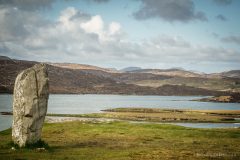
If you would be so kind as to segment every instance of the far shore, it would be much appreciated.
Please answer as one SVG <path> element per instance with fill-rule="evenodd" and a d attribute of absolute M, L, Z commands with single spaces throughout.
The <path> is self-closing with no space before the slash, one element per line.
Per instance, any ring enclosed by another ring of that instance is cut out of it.
<path fill-rule="evenodd" d="M 204 110 L 182 109 L 169 109 L 147 108 L 117 108 L 115 109 L 111 109 L 101 110 L 105 112 L 103 113 L 78 114 L 63 114 L 47 113 L 46 116 L 63 117 L 89 118 L 99 119 L 100 118 L 120 120 L 129 121 L 152 122 L 171 123 L 239 123 L 240 121 L 240 120 L 236 120 L 235 118 L 240 118 L 240 110 Z M 13 115 L 13 113 L 11 112 L 1 112 L 0 114 L 3 115 Z"/>

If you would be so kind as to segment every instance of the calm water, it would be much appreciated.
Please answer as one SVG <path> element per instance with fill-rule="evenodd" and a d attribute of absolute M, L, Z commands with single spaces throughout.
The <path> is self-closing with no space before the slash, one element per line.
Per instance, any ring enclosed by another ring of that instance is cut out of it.
<path fill-rule="evenodd" d="M 125 107 L 153 108 L 160 108 L 183 109 L 211 110 L 240 110 L 240 103 L 215 103 L 205 102 L 187 101 L 189 100 L 205 98 L 206 97 L 202 97 L 184 96 L 185 97 L 177 96 L 137 96 L 133 95 L 129 96 L 123 95 L 89 95 L 91 94 L 82 95 L 58 94 L 51 94 L 49 97 L 48 109 L 48 113 L 71 114 L 96 113 L 100 113 L 102 109 L 107 109 Z M 12 111 L 13 95 L 9 94 L 0 94 L 0 112 L 7 112 Z M 0 131 L 11 127 L 12 121 L 12 116 L 6 116 L 0 115 Z"/>
<path fill-rule="evenodd" d="M 160 124 L 169 124 L 182 126 L 186 127 L 201 128 L 219 128 L 234 127 L 240 127 L 240 123 L 157 123 Z M 129 123 L 152 123 L 150 122 L 140 122 L 132 121 Z"/>

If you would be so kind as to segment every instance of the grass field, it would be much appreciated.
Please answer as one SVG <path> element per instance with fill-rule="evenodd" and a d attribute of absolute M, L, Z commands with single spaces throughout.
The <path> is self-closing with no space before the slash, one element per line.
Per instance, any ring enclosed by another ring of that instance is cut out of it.
<path fill-rule="evenodd" d="M 44 123 L 41 139 L 48 143 L 53 149 L 50 151 L 36 150 L 38 149 L 28 150 L 22 149 L 12 150 L 7 145 L 11 140 L 11 129 L 0 132 L 0 159 L 82 159 L 102 159 L 106 160 L 121 159 L 125 160 L 132 159 L 210 159 L 214 158 L 221 159 L 240 159 L 240 149 L 239 145 L 240 139 L 240 128 L 220 129 L 204 129 L 188 128 L 174 125 L 149 123 L 145 124 L 138 124 L 126 122 L 96 123 L 89 123 L 78 121 L 73 122 L 57 123 L 54 124 Z"/>

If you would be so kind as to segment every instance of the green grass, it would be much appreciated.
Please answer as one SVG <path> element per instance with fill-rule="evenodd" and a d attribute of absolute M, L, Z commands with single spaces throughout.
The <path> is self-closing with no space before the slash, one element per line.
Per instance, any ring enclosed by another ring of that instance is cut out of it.
<path fill-rule="evenodd" d="M 14 150 L 9 149 L 7 145 L 11 140 L 11 129 L 0 132 L 0 159 L 85 159 L 93 159 L 116 160 L 121 159 L 125 160 L 132 159 L 202 159 L 209 159 L 214 157 L 205 156 L 194 156 L 198 155 L 219 153 L 224 154 L 231 153 L 237 155 L 235 156 L 216 157 L 214 158 L 231 159 L 240 159 L 240 149 L 239 145 L 240 139 L 240 128 L 222 129 L 204 129 L 188 128 L 174 125 L 147 123 L 139 124 L 124 122 L 100 123 L 90 123 L 75 121 L 71 122 L 52 124 L 44 123 L 41 139 L 49 144 L 54 149 L 51 151 L 43 151 L 18 149 Z"/>
<path fill-rule="evenodd" d="M 24 149 L 28 150 L 39 149 L 41 148 L 45 150 L 49 150 L 49 151 L 53 149 L 48 145 L 48 143 L 40 139 L 38 141 L 34 142 L 29 142 L 27 141 L 25 145 L 21 147 L 17 144 L 12 141 L 8 143 L 8 145 L 9 149 L 13 147 L 16 149 Z M 12 130 L 7 130 L 8 132 Z"/>
<path fill-rule="evenodd" d="M 229 86 L 229 88 L 236 89 L 236 88 L 240 88 L 240 84 L 233 84 Z"/>

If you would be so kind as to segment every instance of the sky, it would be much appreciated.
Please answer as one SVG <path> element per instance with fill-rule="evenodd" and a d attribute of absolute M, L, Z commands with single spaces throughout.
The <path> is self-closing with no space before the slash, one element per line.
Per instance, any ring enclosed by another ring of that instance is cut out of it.
<path fill-rule="evenodd" d="M 217 73 L 225 71 L 240 69 L 240 0 L 40 0 L 0 0 L 0 55 L 14 59 L 44 62 L 72 63 L 87 64 L 105 68 L 112 68 L 121 69 L 132 66 L 139 67 L 146 69 L 166 69 L 176 67 L 181 67 L 187 70 L 195 70 L 207 73 Z"/>

